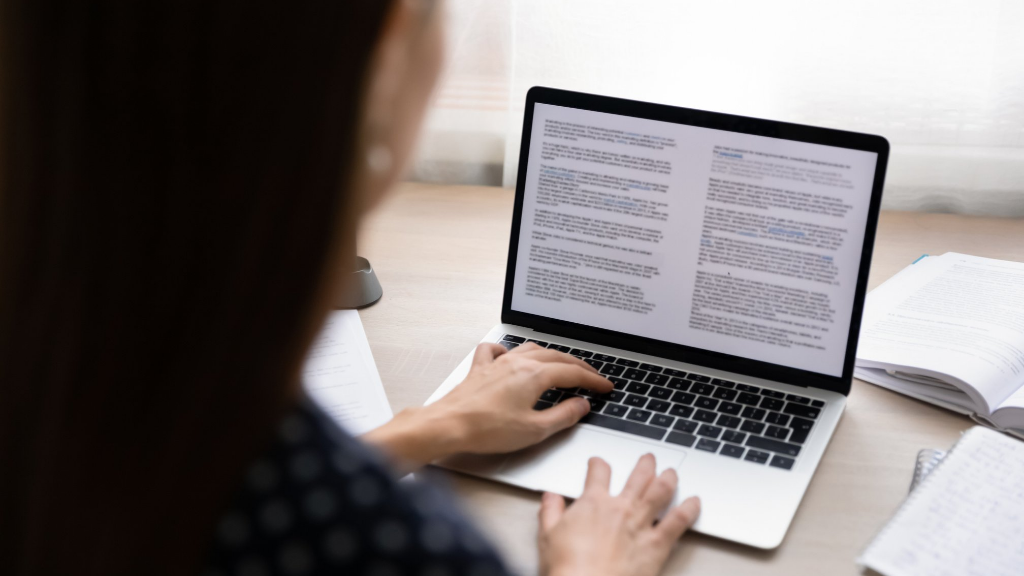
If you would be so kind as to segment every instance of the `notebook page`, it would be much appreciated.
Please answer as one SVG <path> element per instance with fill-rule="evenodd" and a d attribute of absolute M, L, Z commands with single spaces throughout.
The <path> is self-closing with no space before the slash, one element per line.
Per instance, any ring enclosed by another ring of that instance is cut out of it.
<path fill-rule="evenodd" d="M 1024 571 L 1024 443 L 983 427 L 975 427 L 968 431 L 932 474 L 927 476 L 859 559 L 859 563 L 887 576 L 1020 576 Z"/>

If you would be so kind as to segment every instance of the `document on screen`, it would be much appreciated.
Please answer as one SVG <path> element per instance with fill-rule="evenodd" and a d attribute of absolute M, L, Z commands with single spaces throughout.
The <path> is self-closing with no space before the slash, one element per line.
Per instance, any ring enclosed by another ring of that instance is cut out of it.
<path fill-rule="evenodd" d="M 512 302 L 514 310 L 832 375 L 842 373 L 877 156 L 873 153 L 542 104 L 535 105 Z"/>

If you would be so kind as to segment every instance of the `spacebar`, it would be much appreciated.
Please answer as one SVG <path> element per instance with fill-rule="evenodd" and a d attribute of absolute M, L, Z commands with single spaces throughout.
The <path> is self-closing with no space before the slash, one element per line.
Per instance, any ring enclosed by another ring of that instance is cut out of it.
<path fill-rule="evenodd" d="M 589 413 L 581 421 L 581 422 L 597 426 L 625 432 L 638 435 L 657 440 L 661 440 L 666 433 L 666 429 L 642 424 L 628 420 L 620 419 L 598 414 Z"/>

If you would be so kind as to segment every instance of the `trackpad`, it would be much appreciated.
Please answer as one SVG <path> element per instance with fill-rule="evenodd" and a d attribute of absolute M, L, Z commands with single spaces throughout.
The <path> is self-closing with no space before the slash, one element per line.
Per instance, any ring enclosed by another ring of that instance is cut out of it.
<path fill-rule="evenodd" d="M 608 462 L 612 470 L 610 489 L 612 494 L 618 495 L 642 454 L 651 453 L 656 457 L 658 473 L 670 467 L 678 468 L 687 454 L 683 451 L 671 448 L 666 445 L 631 439 L 591 428 L 576 426 L 551 438 L 540 444 L 510 456 L 498 477 L 511 483 L 541 491 L 549 491 L 573 498 L 581 495 L 586 476 L 589 457 L 597 456 Z"/>

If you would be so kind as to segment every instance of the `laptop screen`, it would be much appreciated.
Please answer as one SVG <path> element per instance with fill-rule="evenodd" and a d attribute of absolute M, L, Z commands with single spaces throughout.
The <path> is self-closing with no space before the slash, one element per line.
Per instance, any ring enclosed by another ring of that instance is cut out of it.
<path fill-rule="evenodd" d="M 511 310 L 831 376 L 843 375 L 878 157 L 878 153 L 539 103 L 534 104 L 512 290 Z"/>

